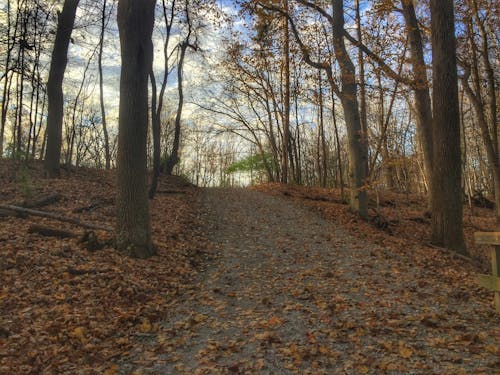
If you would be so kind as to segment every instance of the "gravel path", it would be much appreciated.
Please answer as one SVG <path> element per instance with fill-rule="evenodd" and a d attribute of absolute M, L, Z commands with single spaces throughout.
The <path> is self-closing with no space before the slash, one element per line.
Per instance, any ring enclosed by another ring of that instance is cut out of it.
<path fill-rule="evenodd" d="M 499 368 L 497 339 L 493 333 L 500 320 L 491 312 L 477 316 L 470 315 L 485 309 L 470 296 L 457 294 L 450 306 L 443 276 L 412 266 L 411 250 L 406 258 L 374 245 L 365 243 L 306 209 L 288 200 L 242 189 L 206 189 L 203 193 L 203 211 L 206 215 L 210 240 L 215 244 L 219 254 L 198 277 L 196 287 L 175 304 L 157 333 L 143 338 L 142 351 L 131 353 L 126 365 L 120 367 L 124 374 L 139 368 L 143 373 L 230 374 L 354 374 L 373 373 L 444 374 L 477 373 L 494 374 Z"/>

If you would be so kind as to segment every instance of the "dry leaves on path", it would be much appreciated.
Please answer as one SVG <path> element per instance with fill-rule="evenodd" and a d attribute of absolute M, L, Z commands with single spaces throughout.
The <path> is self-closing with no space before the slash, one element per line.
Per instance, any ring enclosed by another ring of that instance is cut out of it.
<path fill-rule="evenodd" d="M 438 250 L 426 251 L 413 242 L 399 248 L 373 243 L 369 234 L 362 236 L 328 220 L 286 197 L 276 197 L 242 189 L 205 189 L 202 207 L 206 215 L 208 233 L 219 252 L 217 259 L 197 280 L 197 286 L 169 311 L 157 334 L 152 336 L 120 362 L 122 372 L 204 374 L 256 373 L 269 374 L 379 374 L 383 373 L 444 374 L 494 373 L 499 367 L 499 318 L 491 307 L 491 294 L 480 289 L 474 282 L 476 269 L 473 264 Z"/>

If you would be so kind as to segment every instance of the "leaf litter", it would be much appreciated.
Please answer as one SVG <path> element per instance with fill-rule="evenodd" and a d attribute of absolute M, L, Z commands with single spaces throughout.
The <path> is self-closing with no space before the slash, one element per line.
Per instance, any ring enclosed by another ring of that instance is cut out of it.
<path fill-rule="evenodd" d="M 152 203 L 152 223 L 158 255 L 148 260 L 127 259 L 109 246 L 110 233 L 96 232 L 103 249 L 91 252 L 75 238 L 59 239 L 26 233 L 31 222 L 40 223 L 78 232 L 74 226 L 49 220 L 9 216 L 0 218 L 1 276 L 0 373 L 204 374 L 378 374 L 383 373 L 496 374 L 499 369 L 499 318 L 492 308 L 492 294 L 477 286 L 474 275 L 487 269 L 486 249 L 470 245 L 471 231 L 495 228 L 487 214 L 468 218 L 465 233 L 476 261 L 468 261 L 427 245 L 428 230 L 421 197 L 390 195 L 383 200 L 396 203 L 377 208 L 389 224 L 385 229 L 357 219 L 339 200 L 338 191 L 268 184 L 257 188 L 260 192 L 238 189 L 194 189 L 178 179 L 162 180 L 161 184 L 173 193 L 159 194 Z M 113 226 L 114 176 L 110 172 L 68 168 L 58 180 L 42 180 L 40 165 L 27 170 L 33 185 L 26 189 L 26 178 L 18 178 L 21 168 L 13 162 L 0 162 L 1 203 L 8 204 L 58 191 L 63 199 L 43 209 L 98 224 Z"/>
<path fill-rule="evenodd" d="M 125 257 L 111 247 L 112 233 L 99 231 L 95 233 L 102 249 L 90 252 L 77 238 L 56 238 L 27 233 L 30 224 L 35 223 L 81 233 L 81 229 L 70 224 L 32 217 L 21 218 L 14 216 L 0 217 L 0 272 L 1 276 L 0 303 L 0 373 L 11 374 L 62 373 L 102 373 L 109 369 L 111 364 L 134 347 L 137 338 L 157 331 L 159 321 L 181 295 L 192 286 L 190 281 L 201 269 L 205 257 L 209 256 L 209 245 L 199 229 L 200 223 L 196 209 L 197 191 L 179 179 L 162 179 L 160 185 L 184 190 L 184 194 L 160 194 L 151 202 L 153 235 L 158 254 L 147 260 L 136 260 Z M 42 165 L 34 164 L 26 168 L 14 162 L 1 160 L 0 165 L 1 202 L 5 204 L 17 203 L 56 192 L 63 196 L 61 200 L 42 209 L 84 221 L 114 227 L 114 173 L 80 168 L 64 169 L 60 179 L 51 180 L 43 179 Z M 29 174 L 29 190 L 21 187 L 20 173 Z"/>
<path fill-rule="evenodd" d="M 119 363 L 121 371 L 126 373 L 237 374 L 378 374 L 382 373 L 447 374 L 495 374 L 499 368 L 499 318 L 492 307 L 492 294 L 478 287 L 474 280 L 478 264 L 418 243 L 388 239 L 380 244 L 373 240 L 391 236 L 367 223 L 365 236 L 314 211 L 303 201 L 293 201 L 273 187 L 260 187 L 269 194 L 241 189 L 205 189 L 202 208 L 205 213 L 206 231 L 218 252 L 217 258 L 195 281 L 196 287 L 185 294 L 183 301 L 169 310 L 159 328 L 159 334 L 144 341 L 144 346 L 133 351 Z M 346 218 L 355 216 L 343 211 Z M 336 210 L 348 211 L 344 205 Z M 202 313 L 201 323 L 195 318 Z"/>

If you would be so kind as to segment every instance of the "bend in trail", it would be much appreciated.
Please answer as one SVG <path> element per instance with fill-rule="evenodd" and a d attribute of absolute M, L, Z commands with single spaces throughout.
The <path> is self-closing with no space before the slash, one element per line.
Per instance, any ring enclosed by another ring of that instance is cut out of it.
<path fill-rule="evenodd" d="M 488 373 L 499 364 L 493 353 L 479 355 L 473 350 L 463 351 L 463 339 L 482 341 L 483 346 L 495 345 L 495 338 L 485 333 L 492 329 L 488 322 L 470 315 L 482 308 L 471 299 L 451 305 L 438 277 L 424 269 L 411 267 L 411 250 L 406 258 L 357 238 L 305 208 L 287 200 L 244 189 L 204 189 L 202 207 L 207 219 L 209 236 L 218 249 L 218 257 L 198 278 L 196 287 L 170 310 L 158 334 L 144 342 L 143 351 L 131 353 L 127 364 L 121 367 L 126 372 L 139 368 L 144 373 L 188 374 L 219 373 L 279 374 L 436 373 L 465 373 L 481 369 Z"/>

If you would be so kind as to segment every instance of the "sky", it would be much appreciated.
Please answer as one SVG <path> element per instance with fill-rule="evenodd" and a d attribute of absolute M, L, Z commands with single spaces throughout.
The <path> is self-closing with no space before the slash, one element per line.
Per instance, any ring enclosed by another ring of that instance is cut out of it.
<path fill-rule="evenodd" d="M 186 105 L 183 114 L 187 119 L 197 108 L 189 103 L 194 100 L 192 93 L 207 80 L 207 72 L 216 64 L 222 53 L 221 45 L 224 34 L 224 28 L 219 28 L 207 22 L 207 26 L 200 34 L 200 41 L 201 53 L 191 51 L 187 51 L 184 68 L 184 86 L 186 97 Z M 117 124 L 117 119 L 119 100 L 119 83 L 121 64 L 118 29 L 116 22 L 116 9 L 115 9 L 108 25 L 105 41 L 103 66 L 105 104 L 110 125 Z M 74 42 L 70 46 L 68 54 L 68 65 L 65 77 L 65 84 L 75 88 L 79 86 L 89 57 L 93 52 L 98 42 L 98 27 L 84 29 L 79 27 L 85 18 L 84 10 L 80 8 L 77 15 L 76 28 L 72 35 Z M 154 55 L 153 68 L 155 72 L 157 84 L 160 85 L 164 70 L 163 45 L 164 24 L 162 15 L 158 13 L 153 35 Z M 175 106 L 177 99 L 177 73 L 175 69 L 170 73 L 165 98 L 174 98 Z M 232 1 L 218 0 L 217 4 L 225 14 L 234 15 L 237 11 Z M 173 28 L 173 35 L 170 41 L 170 49 L 176 46 L 182 37 L 179 29 Z M 97 55 L 95 55 L 87 73 L 87 77 L 93 76 L 97 79 Z M 90 100 L 98 101 L 98 87 L 89 86 L 94 89 L 95 94 Z"/>

